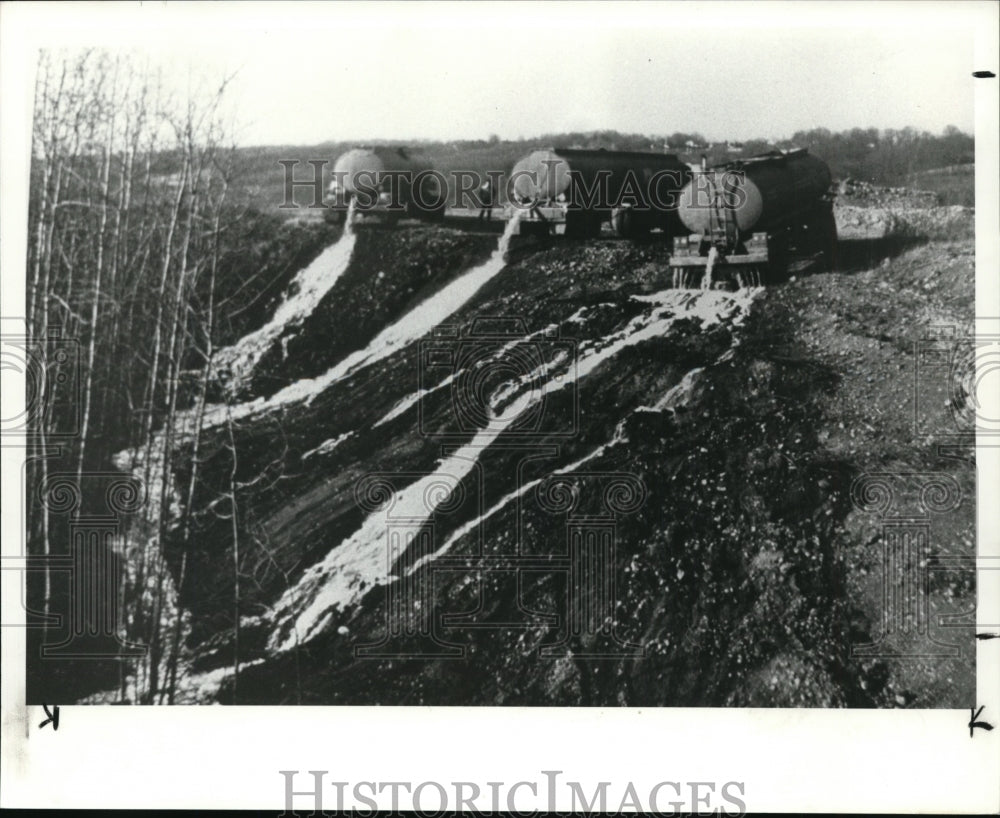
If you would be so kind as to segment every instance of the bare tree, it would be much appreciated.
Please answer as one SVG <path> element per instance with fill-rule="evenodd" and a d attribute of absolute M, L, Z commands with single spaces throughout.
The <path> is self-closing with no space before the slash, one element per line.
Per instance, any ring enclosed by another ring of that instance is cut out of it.
<path fill-rule="evenodd" d="M 117 696 L 122 700 L 174 699 L 183 620 L 175 599 L 187 565 L 182 561 L 177 579 L 169 572 L 162 547 L 178 521 L 170 520 L 176 443 L 186 434 L 179 410 L 184 369 L 193 356 L 202 370 L 195 399 L 194 426 L 195 464 L 185 493 L 193 498 L 198 481 L 198 442 L 204 419 L 217 306 L 217 274 L 228 223 L 235 213 L 226 200 L 232 164 L 219 162 L 219 147 L 225 139 L 217 113 L 228 79 L 207 95 L 195 89 L 182 100 L 164 92 L 158 71 L 130 56 L 91 50 L 75 52 L 45 52 L 40 55 L 35 108 L 31 199 L 29 211 L 28 316 L 30 330 L 42 350 L 44 369 L 53 366 L 44 356 L 50 326 L 83 340 L 79 409 L 80 435 L 64 448 L 79 486 L 91 465 L 105 466 L 113 453 L 127 447 L 153 501 L 125 535 L 125 575 L 119 589 L 126 637 L 150 645 L 149 655 L 119 676 Z M 63 419 L 48 412 L 36 421 L 33 467 L 44 480 L 54 451 L 49 445 L 50 431 Z M 42 506 L 29 522 L 32 552 L 48 555 L 54 550 L 49 512 Z M 40 404 L 55 407 L 57 384 L 42 378 Z M 42 610 L 48 615 L 54 589 L 45 573 Z M 191 537 L 190 521 L 180 521 L 185 541 Z"/>

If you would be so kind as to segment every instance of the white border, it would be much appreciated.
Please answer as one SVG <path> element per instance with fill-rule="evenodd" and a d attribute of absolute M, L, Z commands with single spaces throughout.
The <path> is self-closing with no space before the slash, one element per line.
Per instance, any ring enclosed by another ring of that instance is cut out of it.
<path fill-rule="evenodd" d="M 541 770 L 561 770 L 578 781 L 744 781 L 747 806 L 751 811 L 1000 812 L 1000 729 L 969 739 L 964 711 L 432 708 L 165 708 L 65 707 L 60 732 L 34 729 L 44 717 L 39 707 L 23 708 L 23 631 L 3 629 L 3 806 L 283 808 L 283 782 L 277 771 L 323 769 L 339 780 L 541 781 Z M 209 42 L 215 37 L 255 36 L 299 25 L 306 14 L 314 31 L 332 16 L 327 8 L 283 3 L 215 4 L 4 4 L 0 8 L 0 204 L 2 291 L 1 315 L 23 313 L 27 185 L 34 49 L 43 42 L 135 45 L 151 37 L 180 36 L 186 42 Z M 939 19 L 939 3 L 838 4 L 716 4 L 653 5 L 559 4 L 547 9 L 562 27 L 619 25 L 625 13 L 630 25 L 652 23 L 666 13 L 678 19 L 675 36 L 709 36 L 713 18 L 743 26 L 829 25 L 832 37 L 846 36 L 861 14 L 870 26 Z M 981 80 L 975 85 L 977 157 L 977 315 L 1000 317 L 998 181 L 998 80 Z M 509 27 L 525 7 L 489 4 L 469 8 L 423 4 L 381 10 L 411 20 L 414 26 Z M 991 2 L 947 3 L 949 19 L 976 31 L 976 67 L 998 72 L 998 7 Z M 995 502 L 1000 448 L 980 451 L 980 554 L 1000 556 L 1000 509 Z M 17 492 L 22 451 L 2 448 L 4 553 L 21 539 Z M 987 704 L 983 716 L 1000 727 L 1000 640 L 979 643 L 979 704 Z M 1000 624 L 1000 573 L 980 573 L 980 624 Z M 336 8 L 340 18 L 367 17 L 368 11 L 352 4 Z M 4 596 L 4 622 L 19 610 L 17 593 Z M 23 386 L 4 375 L 4 392 L 23 395 Z M 710 30 L 699 34 L 699 18 Z"/>

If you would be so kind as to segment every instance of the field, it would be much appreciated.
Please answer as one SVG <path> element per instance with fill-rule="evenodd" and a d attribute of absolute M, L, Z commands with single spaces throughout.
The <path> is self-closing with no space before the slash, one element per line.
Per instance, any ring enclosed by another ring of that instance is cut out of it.
<path fill-rule="evenodd" d="M 553 134 L 526 139 L 444 143 L 436 142 L 409 144 L 405 147 L 422 156 L 450 179 L 452 171 L 465 170 L 483 174 L 489 171 L 509 172 L 516 161 L 535 149 L 555 147 L 578 147 L 675 153 L 683 162 L 700 164 L 703 154 L 711 164 L 744 158 L 779 148 L 805 147 L 828 163 L 836 180 L 856 179 L 872 185 L 897 185 L 938 193 L 938 205 L 974 205 L 972 139 L 961 134 L 935 137 L 925 134 L 907 136 L 906 140 L 889 133 L 882 142 L 877 132 L 831 134 L 820 129 L 775 142 L 757 140 L 734 146 L 728 143 L 691 147 L 670 147 L 675 143 L 667 138 L 606 132 Z M 239 148 L 234 155 L 243 198 L 255 208 L 293 218 L 298 211 L 277 207 L 285 201 L 284 171 L 278 160 L 298 160 L 295 179 L 311 179 L 312 168 L 306 163 L 312 160 L 328 160 L 327 173 L 337 158 L 356 143 L 330 142 L 315 146 Z M 306 188 L 297 188 L 293 199 L 303 208 L 312 202 L 312 192 Z M 930 169 L 916 171 L 925 163 L 933 165 Z M 934 163 L 956 162 L 939 168 Z M 914 155 L 925 157 L 914 162 Z"/>
<path fill-rule="evenodd" d="M 913 174 L 909 178 L 907 184 L 913 188 L 934 192 L 938 197 L 938 204 L 971 207 L 975 205 L 974 173 L 975 168 L 974 163 L 927 170 Z"/>

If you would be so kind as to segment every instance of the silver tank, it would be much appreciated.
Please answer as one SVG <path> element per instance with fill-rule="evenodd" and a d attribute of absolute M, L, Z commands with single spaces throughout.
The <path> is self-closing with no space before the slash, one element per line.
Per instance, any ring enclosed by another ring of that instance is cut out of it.
<path fill-rule="evenodd" d="M 826 163 L 802 150 L 788 152 L 775 152 L 695 173 L 692 179 L 681 192 L 678 209 L 680 220 L 691 233 L 705 234 L 718 227 L 720 215 L 726 220 L 734 219 L 740 233 L 771 231 L 815 209 L 831 187 L 832 180 L 829 168 Z M 722 205 L 713 208 L 713 201 Z"/>
<path fill-rule="evenodd" d="M 609 205 L 617 205 L 625 191 L 639 192 L 645 200 L 649 192 L 644 187 L 654 175 L 665 171 L 671 172 L 673 176 L 658 183 L 657 194 L 665 198 L 671 191 L 675 194 L 690 176 L 689 168 L 673 154 L 664 154 L 596 149 L 574 149 L 557 148 L 535 150 L 517 162 L 511 171 L 512 193 L 517 200 L 550 203 L 561 201 L 576 203 L 578 192 L 573 184 L 575 175 L 581 184 L 590 189 L 595 189 L 599 174 L 608 174 L 607 189 L 610 199 Z"/>
<path fill-rule="evenodd" d="M 334 182 L 340 178 L 344 178 L 344 188 L 348 194 L 354 195 L 358 193 L 358 174 L 365 172 L 360 181 L 361 186 L 369 188 L 378 186 L 379 174 L 386 172 L 409 172 L 415 175 L 431 168 L 429 163 L 417 160 L 410 156 L 404 148 L 375 147 L 373 148 L 356 148 L 347 151 L 336 160 L 333 169 Z"/>

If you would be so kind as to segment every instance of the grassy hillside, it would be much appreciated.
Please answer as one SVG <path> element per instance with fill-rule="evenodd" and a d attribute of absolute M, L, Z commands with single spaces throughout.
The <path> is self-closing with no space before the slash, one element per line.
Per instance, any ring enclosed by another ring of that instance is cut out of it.
<path fill-rule="evenodd" d="M 376 141 L 380 144 L 404 146 L 427 159 L 448 177 L 454 170 L 509 172 L 515 162 L 531 150 L 554 146 L 676 153 L 684 162 L 697 163 L 704 154 L 711 164 L 742 158 L 778 148 L 805 147 L 829 163 L 836 179 L 853 178 L 880 185 L 905 185 L 939 192 L 941 204 L 974 205 L 974 143 L 972 137 L 950 128 L 938 136 L 912 130 L 886 131 L 855 129 L 837 134 L 822 128 L 793 134 L 791 138 L 773 142 L 765 140 L 708 144 L 700 135 L 677 134 L 670 136 L 624 134 L 614 131 L 550 134 L 517 140 L 471 140 L 448 142 L 418 142 Z M 327 173 L 340 153 L 360 144 L 356 142 L 328 142 L 313 146 L 277 146 L 241 148 L 237 150 L 237 179 L 247 201 L 257 208 L 289 216 L 297 214 L 295 209 L 280 209 L 284 199 L 284 170 L 278 160 L 297 160 L 296 180 L 310 180 L 313 172 L 308 161 L 328 160 Z M 295 190 L 295 201 L 303 208 L 312 202 L 312 191 L 305 187 Z"/>
<path fill-rule="evenodd" d="M 925 170 L 909 175 L 907 182 L 908 187 L 935 192 L 938 196 L 938 203 L 944 205 L 975 206 L 975 164 L 963 164 Z"/>

